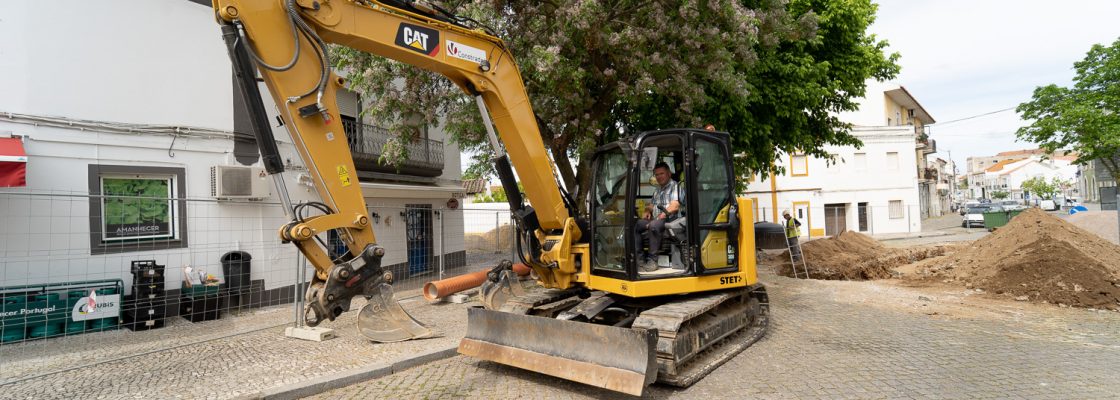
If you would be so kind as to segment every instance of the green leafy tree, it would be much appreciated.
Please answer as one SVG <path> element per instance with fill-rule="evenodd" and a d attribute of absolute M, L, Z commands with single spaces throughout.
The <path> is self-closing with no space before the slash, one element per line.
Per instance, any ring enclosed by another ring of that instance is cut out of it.
<path fill-rule="evenodd" d="M 1074 63 L 1075 74 L 1072 87 L 1061 87 L 1053 84 L 1035 88 L 1031 101 L 1020 104 L 1016 109 L 1025 120 L 1032 121 L 1030 125 L 1019 128 L 1017 132 L 1018 139 L 1035 143 L 1050 154 L 1066 148 L 1079 154 L 1076 163 L 1084 164 L 1097 159 L 1114 178 L 1120 180 L 1120 121 L 1120 38 L 1109 46 L 1099 44 L 1093 45 L 1084 59 Z"/>
<path fill-rule="evenodd" d="M 671 127 L 701 127 L 707 122 L 732 133 L 735 152 L 749 155 L 738 160 L 741 172 L 765 171 L 778 152 L 802 151 L 812 155 L 827 156 L 820 148 L 826 144 L 858 144 L 834 113 L 855 108 L 855 99 L 863 95 L 867 78 L 887 79 L 897 74 L 896 56 L 883 55 L 885 43 L 864 32 L 874 19 L 875 6 L 868 0 L 780 0 L 655 2 L 632 0 L 601 2 L 554 1 L 445 1 L 445 6 L 493 28 L 507 43 L 518 63 L 546 145 L 551 150 L 558 171 L 567 186 L 586 190 L 590 179 L 590 153 L 597 146 L 641 130 Z M 475 104 L 447 80 L 416 68 L 345 48 L 333 48 L 338 67 L 348 72 L 352 86 L 374 102 L 363 112 L 407 141 L 418 135 L 422 126 L 442 126 L 463 149 L 480 154 L 471 170 L 479 174 L 490 173 L 489 149 Z"/>
<path fill-rule="evenodd" d="M 993 191 L 991 194 L 992 198 L 997 200 L 1001 200 L 1005 199 L 1009 197 L 1009 193 L 1006 191 Z"/>
<path fill-rule="evenodd" d="M 1058 192 L 1058 179 L 1054 178 L 1051 182 L 1047 182 L 1043 177 L 1034 177 L 1023 182 L 1021 185 L 1022 190 L 1028 191 L 1033 196 L 1042 199 L 1050 199 Z"/>
<path fill-rule="evenodd" d="M 863 145 L 850 134 L 850 127 L 835 117 L 837 112 L 857 110 L 857 100 L 866 94 L 867 79 L 885 80 L 895 77 L 899 70 L 897 54 L 888 55 L 883 51 L 888 44 L 865 32 L 875 18 L 876 5 L 864 0 L 791 0 L 786 13 L 773 14 L 761 20 L 764 34 L 758 47 L 758 62 L 738 62 L 734 67 L 748 76 L 746 97 L 712 86 L 712 100 L 700 115 L 703 119 L 732 134 L 735 153 L 747 155 L 736 159 L 737 171 L 746 176 L 756 173 L 766 174 L 775 157 L 783 153 L 799 152 L 822 158 L 830 157 L 822 148 L 826 145 Z M 673 104 L 659 99 L 652 99 L 644 105 L 652 111 L 634 120 L 638 129 L 664 127 L 688 122 L 681 120 L 669 121 L 659 120 L 656 115 L 673 115 L 658 109 L 659 104 Z M 746 1 L 748 8 L 768 1 Z"/>

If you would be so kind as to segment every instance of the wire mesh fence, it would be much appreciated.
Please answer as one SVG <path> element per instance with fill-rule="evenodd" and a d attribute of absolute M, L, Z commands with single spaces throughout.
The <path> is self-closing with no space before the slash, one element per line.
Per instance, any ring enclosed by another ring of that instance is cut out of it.
<path fill-rule="evenodd" d="M 135 195 L 20 191 L 0 193 L 0 288 L 0 348 L 79 335 L 156 335 L 225 318 L 251 316 L 260 310 L 291 307 L 303 297 L 307 280 L 315 272 L 293 245 L 280 242 L 276 230 L 289 220 L 278 203 Z M 499 209 L 450 209 L 416 200 L 402 205 L 371 203 L 368 210 L 379 244 L 387 250 L 381 265 L 394 274 L 393 289 L 407 297 L 426 282 L 490 267 L 511 256 L 513 234 L 508 211 Z M 297 322 L 299 313 L 284 312 L 247 324 L 219 325 L 230 334 Z M 341 240 L 330 231 L 319 235 L 327 252 L 336 256 L 347 251 Z M 135 351 L 152 351 L 151 347 L 137 346 Z M 168 347 L 181 343 L 164 342 Z"/>
<path fill-rule="evenodd" d="M 822 206 L 810 206 L 796 203 L 788 208 L 758 207 L 753 212 L 755 222 L 768 222 L 786 225 L 785 213 L 789 213 L 790 217 L 797 220 L 800 235 L 809 238 L 838 235 L 848 231 L 880 236 L 887 235 L 903 235 L 919 233 L 931 229 L 941 229 L 957 226 L 968 229 L 984 226 L 982 221 L 964 224 L 965 217 L 947 210 L 923 219 L 920 205 L 899 203 L 884 205 L 871 205 L 864 203 L 846 203 L 826 204 Z M 931 225 L 926 223 L 934 218 L 938 220 Z"/>

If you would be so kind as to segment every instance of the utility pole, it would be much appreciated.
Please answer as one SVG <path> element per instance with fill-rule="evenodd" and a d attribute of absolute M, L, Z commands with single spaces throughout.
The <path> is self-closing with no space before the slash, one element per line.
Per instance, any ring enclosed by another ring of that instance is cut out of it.
<path fill-rule="evenodd" d="M 951 170 L 951 176 L 952 176 L 950 184 L 950 196 L 953 202 L 956 202 L 957 193 L 956 186 L 957 182 L 956 169 L 956 165 L 955 161 L 952 157 L 951 150 L 948 150 L 948 153 Z"/>

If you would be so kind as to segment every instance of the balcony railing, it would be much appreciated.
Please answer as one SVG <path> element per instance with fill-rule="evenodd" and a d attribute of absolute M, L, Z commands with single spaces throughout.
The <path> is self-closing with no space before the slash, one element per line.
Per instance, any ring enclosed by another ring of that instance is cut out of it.
<path fill-rule="evenodd" d="M 916 148 L 922 150 L 924 154 L 931 154 L 937 152 L 936 145 L 936 141 L 927 137 L 929 136 L 918 136 L 916 144 Z"/>
<path fill-rule="evenodd" d="M 921 179 L 935 181 L 938 179 L 938 172 L 936 168 L 919 168 L 918 172 Z"/>
<path fill-rule="evenodd" d="M 360 171 L 366 171 L 429 177 L 439 176 L 442 172 L 444 164 L 443 155 L 443 143 L 438 141 L 426 139 L 415 139 L 405 145 L 408 154 L 399 167 L 380 160 L 385 144 L 394 136 L 387 130 L 377 126 L 348 121 L 343 121 L 343 125 L 356 167 Z"/>

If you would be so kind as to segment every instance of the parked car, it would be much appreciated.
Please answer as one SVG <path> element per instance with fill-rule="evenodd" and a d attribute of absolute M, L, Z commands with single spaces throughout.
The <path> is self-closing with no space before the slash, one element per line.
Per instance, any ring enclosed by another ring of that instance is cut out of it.
<path fill-rule="evenodd" d="M 999 211 L 1003 211 L 1003 208 L 998 205 L 982 204 L 967 208 L 965 215 L 963 217 L 961 227 L 977 227 L 984 228 L 984 219 L 983 214 L 986 212 Z"/>
<path fill-rule="evenodd" d="M 960 207 L 958 211 L 960 215 L 964 216 L 968 210 L 969 209 L 975 207 L 980 206 L 980 203 L 976 201 L 970 201 L 965 203 Z"/>
<path fill-rule="evenodd" d="M 1026 206 L 1022 205 L 1016 200 L 1003 200 L 998 203 L 1005 210 L 1011 211 L 1012 210 L 1022 210 L 1026 208 Z"/>
<path fill-rule="evenodd" d="M 1038 205 L 1042 210 L 1047 211 L 1056 211 L 1060 209 L 1060 207 L 1056 201 L 1049 199 L 1043 199 L 1045 200 L 1040 200 Z"/>

